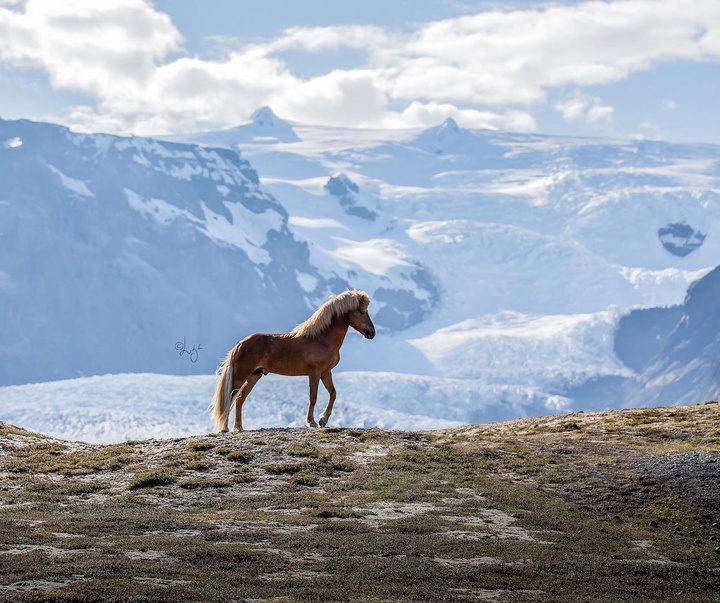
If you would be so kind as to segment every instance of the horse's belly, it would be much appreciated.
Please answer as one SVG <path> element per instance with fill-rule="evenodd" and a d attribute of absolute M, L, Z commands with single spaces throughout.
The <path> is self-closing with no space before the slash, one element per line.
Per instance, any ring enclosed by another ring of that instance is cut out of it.
<path fill-rule="evenodd" d="M 306 376 L 312 374 L 324 375 L 333 369 L 339 361 L 339 356 L 337 359 L 319 358 L 306 358 L 302 360 L 298 358 L 286 359 L 281 359 L 275 358 L 269 362 L 266 368 L 269 372 L 285 376 Z"/>

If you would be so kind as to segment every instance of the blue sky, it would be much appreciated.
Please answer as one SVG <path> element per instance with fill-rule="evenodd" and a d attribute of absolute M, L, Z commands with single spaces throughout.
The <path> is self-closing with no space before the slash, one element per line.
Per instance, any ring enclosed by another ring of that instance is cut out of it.
<path fill-rule="evenodd" d="M 462 125 L 525 132 L 720 143 L 717 100 L 720 95 L 720 3 L 716 0 L 628 0 L 604 2 L 506 2 L 459 0 L 368 0 L 358 3 L 318 0 L 207 0 L 63 0 L 0 0 L 0 118 L 45 120 L 65 124 L 77 130 L 144 135 L 229 128 L 248 119 L 255 109 L 269 104 L 279 116 L 300 122 L 359 127 L 427 127 L 452 117 Z"/>

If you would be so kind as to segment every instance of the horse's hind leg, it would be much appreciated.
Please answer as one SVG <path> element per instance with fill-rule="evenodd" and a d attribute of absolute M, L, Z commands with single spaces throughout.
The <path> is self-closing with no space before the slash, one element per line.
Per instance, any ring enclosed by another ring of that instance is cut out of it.
<path fill-rule="evenodd" d="M 243 430 L 242 425 L 242 407 L 245 400 L 257 382 L 263 375 L 262 371 L 256 371 L 249 375 L 237 394 L 235 403 L 236 409 L 235 419 L 233 429 L 233 433 L 239 432 Z"/>
<path fill-rule="evenodd" d="M 333 383 L 331 371 L 322 376 L 322 382 L 328 392 L 329 397 L 328 402 L 324 410 L 319 419 L 319 424 L 322 428 L 326 426 L 332 411 L 336 396 L 336 390 Z"/>

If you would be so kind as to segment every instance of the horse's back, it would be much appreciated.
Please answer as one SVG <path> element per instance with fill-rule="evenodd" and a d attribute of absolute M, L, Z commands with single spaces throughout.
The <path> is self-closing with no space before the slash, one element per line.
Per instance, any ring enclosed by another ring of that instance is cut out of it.
<path fill-rule="evenodd" d="M 273 340 L 279 336 L 275 334 L 265 333 L 253 333 L 242 340 L 238 343 L 237 348 L 238 353 L 245 355 L 263 355 L 269 352 L 273 345 Z"/>
<path fill-rule="evenodd" d="M 271 363 L 273 359 L 279 355 L 284 355 L 283 352 L 291 343 L 292 337 L 286 334 L 262 333 L 255 333 L 245 338 L 237 345 L 235 357 L 236 361 L 249 362 L 258 365 L 254 368 L 267 368 L 267 365 Z"/>

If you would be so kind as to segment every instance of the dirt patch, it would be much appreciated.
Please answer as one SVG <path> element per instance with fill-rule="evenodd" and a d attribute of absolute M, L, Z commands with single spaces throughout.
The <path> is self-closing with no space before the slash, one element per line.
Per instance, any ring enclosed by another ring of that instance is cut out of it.
<path fill-rule="evenodd" d="M 453 524 L 477 528 L 476 531 L 448 530 L 443 534 L 460 538 L 493 538 L 536 542 L 544 544 L 553 544 L 553 543 L 537 539 L 526 529 L 516 525 L 517 519 L 500 510 L 490 508 L 477 510 L 478 515 L 473 517 L 451 516 L 441 516 L 442 519 Z"/>
<path fill-rule="evenodd" d="M 152 577 L 142 576 L 134 576 L 132 579 L 137 582 L 148 584 L 159 587 L 181 586 L 189 583 L 188 581 L 180 580 L 172 580 Z"/>
<path fill-rule="evenodd" d="M 171 557 L 162 551 L 144 550 L 128 550 L 124 552 L 124 555 L 133 560 L 167 561 L 171 559 Z"/>
<path fill-rule="evenodd" d="M 353 507 L 353 510 L 361 515 L 360 520 L 371 525 L 378 525 L 389 521 L 421 515 L 435 510 L 434 505 L 422 502 L 416 503 L 403 503 L 388 501 L 375 503 L 366 507 Z"/>
<path fill-rule="evenodd" d="M 273 581 L 283 581 L 290 579 L 310 580 L 326 578 L 332 578 L 332 574 L 307 570 L 288 570 L 286 571 L 260 575 L 258 579 Z"/>
<path fill-rule="evenodd" d="M 13 592 L 54 591 L 72 584 L 83 581 L 87 578 L 81 575 L 75 575 L 68 579 L 61 582 L 45 580 L 33 580 L 21 581 L 6 585 L 0 585 L 0 591 Z"/>
<path fill-rule="evenodd" d="M 20 544 L 13 548 L 2 550 L 0 550 L 0 555 L 19 555 L 40 552 L 54 558 L 58 558 L 80 554 L 87 554 L 93 552 L 95 549 L 67 549 L 44 545 Z"/>

